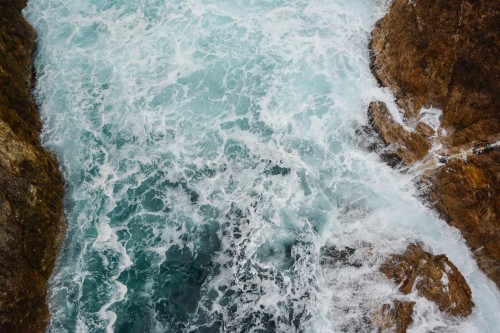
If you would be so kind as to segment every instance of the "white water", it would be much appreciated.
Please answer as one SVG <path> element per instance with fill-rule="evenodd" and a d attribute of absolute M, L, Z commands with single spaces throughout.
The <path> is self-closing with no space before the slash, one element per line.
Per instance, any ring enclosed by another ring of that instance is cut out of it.
<path fill-rule="evenodd" d="M 43 143 L 57 154 L 68 183 L 66 203 L 69 227 L 67 240 L 52 282 L 49 303 L 53 318 L 48 332 L 234 332 L 345 332 L 368 331 L 366 319 L 372 309 L 396 297 L 417 301 L 411 332 L 493 332 L 500 326 L 498 290 L 478 269 L 460 235 L 419 202 L 411 178 L 384 165 L 375 154 L 366 153 L 356 144 L 355 129 L 366 122 L 366 107 L 372 99 L 391 100 L 391 96 L 378 87 L 369 70 L 367 43 L 372 26 L 383 14 L 384 1 L 368 0 L 302 1 L 219 1 L 31 0 L 25 14 L 40 35 L 36 64 L 38 79 L 36 94 L 44 122 Z M 469 319 L 454 320 L 417 295 L 402 296 L 377 270 L 384 258 L 414 241 L 422 241 L 435 253 L 445 253 L 470 283 L 476 307 Z M 322 247 L 357 248 L 354 257 L 363 260 L 361 266 L 340 265 L 324 258 Z"/>

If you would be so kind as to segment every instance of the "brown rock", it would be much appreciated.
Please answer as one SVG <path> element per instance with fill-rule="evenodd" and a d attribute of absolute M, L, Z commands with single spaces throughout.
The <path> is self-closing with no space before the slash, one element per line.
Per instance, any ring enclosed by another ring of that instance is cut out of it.
<path fill-rule="evenodd" d="M 16 1 L 0 0 L 0 332 L 43 332 L 47 324 L 49 312 L 45 301 L 47 289 L 47 281 L 53 269 L 56 257 L 64 232 L 63 210 L 62 199 L 64 186 L 54 158 L 51 154 L 42 149 L 39 142 L 40 121 L 30 93 L 32 82 L 31 56 L 35 39 L 35 32 L 23 19 L 19 9 L 25 4 L 22 0 Z"/>
<path fill-rule="evenodd" d="M 487 154 L 469 157 L 466 162 L 459 160 L 452 161 L 439 168 L 426 180 L 429 184 L 429 195 L 431 200 L 451 225 L 459 229 L 474 253 L 479 265 L 496 284 L 500 286 L 500 224 L 498 218 L 498 212 L 500 208 L 500 152 L 494 151 Z"/>
<path fill-rule="evenodd" d="M 473 140 L 480 140 L 489 135 L 498 133 L 500 128 L 499 98 L 500 86 L 499 74 L 500 62 L 499 42 L 500 38 L 500 2 L 485 0 L 444 1 L 426 0 L 395 0 L 386 16 L 378 21 L 372 33 L 373 71 L 382 85 L 389 87 L 393 90 L 408 119 L 416 119 L 418 112 L 422 106 L 434 106 L 442 109 L 444 114 L 443 125 L 454 129 L 455 134 L 451 141 L 455 145 L 460 145 Z"/>
<path fill-rule="evenodd" d="M 392 256 L 381 266 L 380 270 L 389 278 L 395 281 L 399 286 L 399 290 L 403 293 L 407 294 L 411 292 L 415 289 L 422 296 L 436 303 L 440 310 L 448 313 L 452 315 L 467 316 L 472 312 L 473 305 L 471 291 L 465 280 L 453 263 L 451 263 L 445 255 L 433 255 L 424 251 L 420 245 L 415 244 L 411 244 L 404 253 Z"/>
<path fill-rule="evenodd" d="M 402 126 L 394 121 L 389 113 L 385 104 L 381 102 L 374 102 L 370 104 L 368 112 L 369 118 L 371 123 L 379 134 L 386 145 L 396 145 L 395 154 L 406 164 L 410 164 L 423 158 L 427 153 L 431 146 L 420 134 L 406 131 Z"/>
<path fill-rule="evenodd" d="M 380 84 L 391 88 L 404 111 L 406 120 L 412 123 L 418 121 L 420 107 L 434 106 L 443 110 L 442 124 L 449 136 L 439 138 L 440 142 L 451 151 L 460 147 L 468 147 L 481 140 L 500 137 L 500 39 L 500 2 L 485 0 L 440 1 L 428 0 L 394 0 L 387 14 L 378 22 L 372 33 L 371 49 L 372 53 L 372 69 Z M 473 251 L 480 267 L 500 288 L 500 243 L 498 210 L 500 206 L 498 197 L 499 183 L 499 163 L 497 151 L 485 155 L 468 157 L 467 163 L 457 160 L 449 162 L 445 166 L 429 172 L 423 182 L 428 182 L 429 198 L 448 223 L 458 228 Z M 421 125 L 417 125 L 417 132 L 429 139 L 431 132 Z M 415 158 L 406 158 L 406 162 L 420 159 L 414 154 Z M 406 149 L 415 149 L 410 145 L 406 145 Z"/>
<path fill-rule="evenodd" d="M 416 129 L 417 133 L 418 133 L 425 137 L 425 138 L 429 138 L 435 135 L 436 134 L 433 128 L 429 125 L 423 122 L 418 122 L 415 129 Z"/>
<path fill-rule="evenodd" d="M 384 304 L 380 310 L 372 318 L 372 326 L 379 332 L 383 332 L 406 333 L 409 326 L 413 322 L 412 315 L 415 302 L 394 300 L 392 305 L 390 304 Z"/>

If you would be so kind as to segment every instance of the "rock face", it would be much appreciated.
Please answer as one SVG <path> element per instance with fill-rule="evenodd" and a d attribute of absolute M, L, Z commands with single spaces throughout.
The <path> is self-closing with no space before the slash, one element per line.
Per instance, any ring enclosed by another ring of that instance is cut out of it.
<path fill-rule="evenodd" d="M 374 53 L 373 69 L 380 82 L 393 90 L 408 119 L 415 118 L 421 106 L 432 105 L 440 108 L 444 111 L 443 126 L 454 131 L 452 145 L 461 145 L 473 140 L 480 140 L 489 135 L 498 133 L 500 119 L 498 94 L 500 90 L 499 70 L 500 5 L 499 1 L 479 0 L 445 0 L 441 1 L 427 0 L 395 0 L 386 16 L 378 22 L 374 30 L 371 46 Z"/>
<path fill-rule="evenodd" d="M 408 132 L 399 124 L 392 120 L 392 119 L 385 104 L 378 102 L 372 102 L 369 107 L 368 114 L 370 120 L 386 145 L 393 145 L 394 147 L 393 153 L 406 164 L 411 164 L 425 157 L 431 146 L 429 142 L 420 134 L 416 132 Z"/>
<path fill-rule="evenodd" d="M 470 156 L 465 163 L 459 160 L 451 161 L 444 166 L 431 173 L 428 180 L 429 196 L 443 216 L 451 225 L 459 229 L 474 253 L 480 268 L 498 285 L 500 281 L 500 225 L 497 214 L 500 209 L 499 185 L 500 181 L 500 152 L 494 151 L 487 154 L 478 156 Z"/>
<path fill-rule="evenodd" d="M 407 132 L 400 126 L 396 126 L 381 104 L 376 102 L 370 106 L 369 114 L 376 129 L 386 144 L 396 142 L 399 147 L 395 153 L 408 165 L 423 158 L 425 145 L 421 143 L 422 139 L 442 145 L 441 155 L 447 155 L 470 147 L 479 140 L 487 140 L 492 144 L 500 139 L 500 20 L 500 2 L 485 0 L 412 0 L 394 0 L 386 16 L 377 23 L 372 35 L 371 47 L 373 72 L 381 84 L 392 89 L 404 114 L 404 121 L 416 130 Z M 499 190 L 499 156 L 497 150 L 486 154 L 451 160 L 443 166 L 427 172 L 423 180 L 427 185 L 429 199 L 448 222 L 459 229 L 474 253 L 479 265 L 496 284 L 500 287 L 500 240 L 498 211 L 500 207 Z M 448 134 L 438 135 L 420 119 L 420 108 L 433 106 L 442 110 L 441 128 Z"/>
<path fill-rule="evenodd" d="M 52 271 L 60 244 L 64 234 L 63 206 L 62 201 L 64 185 L 54 157 L 40 147 L 39 136 L 41 123 L 38 117 L 36 107 L 31 97 L 32 75 L 31 57 L 36 35 L 34 31 L 24 20 L 19 10 L 25 6 L 25 1 L 0 0 L 0 332 L 43 332 L 46 326 L 49 318 L 46 302 L 47 281 Z"/>
<path fill-rule="evenodd" d="M 380 270 L 389 278 L 393 280 L 399 285 L 399 290 L 406 295 L 415 290 L 422 296 L 436 303 L 440 310 L 448 313 L 452 315 L 467 316 L 471 313 L 473 305 L 471 291 L 464 278 L 452 262 L 451 263 L 445 255 L 433 255 L 423 250 L 421 246 L 416 244 L 411 244 L 404 253 L 391 256 L 382 266 Z"/>

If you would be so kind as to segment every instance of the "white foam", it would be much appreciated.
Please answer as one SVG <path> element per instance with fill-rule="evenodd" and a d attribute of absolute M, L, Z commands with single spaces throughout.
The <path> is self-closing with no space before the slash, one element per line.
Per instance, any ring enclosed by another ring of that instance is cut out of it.
<path fill-rule="evenodd" d="M 441 126 L 442 110 L 435 108 L 429 107 L 431 108 L 422 108 L 420 111 L 420 118 L 419 120 L 425 123 L 431 127 L 435 132 L 437 134 L 439 129 Z"/>
<path fill-rule="evenodd" d="M 150 331 L 194 330 L 219 323 L 231 331 L 264 330 L 273 320 L 276 331 L 332 332 L 367 329 L 363 316 L 391 299 L 406 297 L 416 302 L 413 331 L 487 332 L 498 325 L 499 296 L 495 286 L 479 271 L 461 236 L 419 202 L 410 176 L 396 173 L 373 155 L 359 149 L 353 139 L 353 128 L 366 121 L 366 105 L 373 99 L 385 101 L 394 120 L 406 127 L 390 91 L 378 87 L 370 71 L 367 46 L 372 26 L 387 7 L 389 1 L 249 1 L 113 2 L 43 0 L 31 1 L 25 13 L 39 33 L 37 97 L 44 122 L 43 142 L 58 155 L 70 188 L 67 194 L 68 238 L 51 284 L 50 307 L 53 316 L 49 332 L 64 332 L 68 326 L 81 331 L 114 331 L 126 320 L 128 305 L 143 300 L 140 316 Z M 388 255 L 403 250 L 412 241 L 424 241 L 434 253 L 444 253 L 455 263 L 471 286 L 476 307 L 470 319 L 453 320 L 415 293 L 402 297 L 377 269 Z M 188 274 L 174 259 L 187 253 L 194 266 L 210 266 L 198 258 L 209 257 L 211 267 L 200 288 L 195 310 L 177 323 L 162 307 L 163 301 L 174 302 L 168 274 Z M 351 259 L 363 265 L 324 265 L 321 255 L 324 246 L 357 248 Z M 132 283 L 127 279 L 147 266 L 147 280 Z"/>

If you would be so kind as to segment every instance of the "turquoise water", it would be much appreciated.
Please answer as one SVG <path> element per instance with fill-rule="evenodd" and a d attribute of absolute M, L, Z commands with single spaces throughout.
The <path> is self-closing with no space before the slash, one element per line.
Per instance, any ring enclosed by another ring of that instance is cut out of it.
<path fill-rule="evenodd" d="M 36 61 L 38 81 L 35 93 L 44 122 L 43 143 L 56 153 L 67 181 L 66 212 L 69 226 L 67 238 L 53 278 L 48 300 L 52 316 L 50 332 L 366 332 L 370 311 L 393 298 L 405 298 L 417 301 L 412 332 L 493 332 L 500 324 L 497 312 L 500 301 L 498 290 L 478 270 L 460 235 L 419 202 L 410 176 L 397 173 L 380 161 L 377 155 L 361 150 L 355 129 L 366 123 L 366 107 L 372 99 L 392 100 L 390 94 L 378 87 L 369 69 L 367 42 L 374 22 L 383 15 L 385 1 L 367 0 L 284 1 L 106 0 L 31 0 L 24 13 L 40 35 Z M 405 248 L 410 241 L 423 241 L 434 253 L 444 253 L 458 266 L 472 287 L 476 307 L 470 319 L 452 319 L 439 312 L 433 304 L 413 294 L 404 297 L 378 271 L 378 264 L 391 253 Z M 332 261 L 328 254 L 348 248 L 356 249 L 349 264 Z"/>

